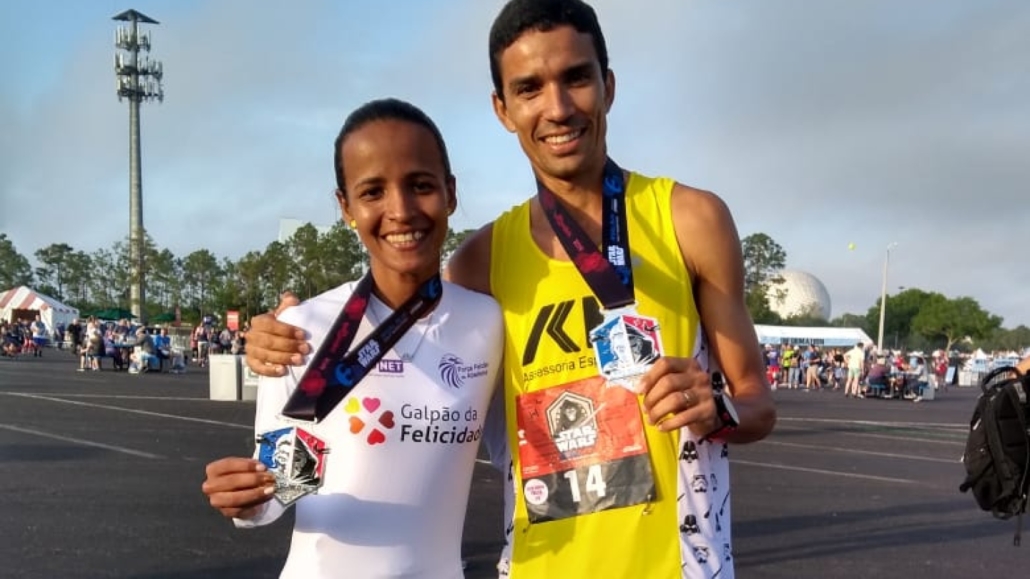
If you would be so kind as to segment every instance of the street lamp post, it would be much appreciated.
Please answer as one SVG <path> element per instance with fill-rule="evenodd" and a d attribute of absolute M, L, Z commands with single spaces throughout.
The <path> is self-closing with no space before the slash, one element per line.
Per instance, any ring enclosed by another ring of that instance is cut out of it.
<path fill-rule="evenodd" d="M 881 299 L 879 317 L 879 324 L 877 344 L 877 351 L 883 351 L 883 339 L 885 318 L 887 291 L 887 283 L 889 260 L 891 250 L 897 246 L 897 242 L 892 242 L 886 246 L 885 258 L 883 267 L 882 278 Z"/>
<path fill-rule="evenodd" d="M 111 19 L 132 23 L 127 26 L 119 26 L 115 32 L 115 45 L 117 49 L 114 60 L 116 76 L 116 91 L 120 102 L 124 97 L 129 99 L 129 116 L 130 216 L 130 306 L 132 313 L 140 323 L 145 323 L 144 236 L 142 208 L 140 149 L 140 129 L 139 108 L 141 102 L 154 100 L 163 101 L 163 66 L 161 62 L 138 56 L 141 50 L 149 53 L 151 46 L 150 33 L 140 32 L 140 24 L 159 24 L 156 20 L 130 9 L 115 16 Z"/>

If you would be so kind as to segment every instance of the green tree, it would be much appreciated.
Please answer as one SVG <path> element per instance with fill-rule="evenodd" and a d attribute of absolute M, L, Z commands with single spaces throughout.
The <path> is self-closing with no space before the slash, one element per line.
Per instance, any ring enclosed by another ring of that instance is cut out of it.
<path fill-rule="evenodd" d="M 235 270 L 241 293 L 240 300 L 242 312 L 242 319 L 248 319 L 265 308 L 264 296 L 264 260 L 262 254 L 256 251 L 250 251 L 238 260 Z"/>
<path fill-rule="evenodd" d="M 320 236 L 318 242 L 318 254 L 321 265 L 323 285 L 318 288 L 319 293 L 326 291 L 343 283 L 357 279 L 363 274 L 364 250 L 356 233 L 339 220 L 327 233 Z"/>
<path fill-rule="evenodd" d="M 968 337 L 977 340 L 990 336 L 1001 324 L 1001 318 L 990 314 L 981 308 L 977 301 L 969 297 L 961 297 L 954 299 L 949 299 L 942 295 L 934 293 L 929 298 L 912 321 L 912 329 L 928 340 L 945 341 L 945 351 L 950 351 L 955 343 Z"/>
<path fill-rule="evenodd" d="M 40 265 L 36 270 L 36 278 L 41 290 L 61 300 L 65 300 L 64 283 L 66 278 L 67 262 L 74 251 L 72 247 L 65 243 L 55 243 L 37 250 L 34 254 Z"/>
<path fill-rule="evenodd" d="M 771 285 L 782 280 L 774 273 L 786 267 L 786 253 L 781 246 L 765 233 L 755 233 L 742 239 L 741 244 L 744 266 L 745 299 L 754 323 L 777 324 L 783 322 L 771 308 L 768 294 Z"/>
<path fill-rule="evenodd" d="M 240 310 L 242 303 L 242 285 L 239 278 L 238 263 L 224 257 L 219 268 L 219 274 L 212 285 L 211 294 L 211 300 L 213 311 L 220 313 L 230 310 Z"/>
<path fill-rule="evenodd" d="M 996 330 L 989 336 L 980 342 L 978 345 L 985 350 L 990 351 L 1004 350 L 1022 352 L 1025 348 L 1030 347 L 1030 328 L 1024 325 L 1020 325 L 1013 329 L 1008 329 L 1000 328 Z"/>
<path fill-rule="evenodd" d="M 89 287 L 90 280 L 95 274 L 91 257 L 84 251 L 78 250 L 68 256 L 65 262 L 62 275 L 65 281 L 66 295 L 69 304 L 82 309 L 88 309 L 90 296 Z"/>
<path fill-rule="evenodd" d="M 148 266 L 147 287 L 148 304 L 153 304 L 155 308 L 154 315 L 171 311 L 179 304 L 182 288 L 182 278 L 179 261 L 169 249 L 162 249 L 153 253 L 147 261 Z"/>
<path fill-rule="evenodd" d="M 744 264 L 745 286 L 745 292 L 750 291 L 769 282 L 776 272 L 785 268 L 787 254 L 781 246 L 765 233 L 755 233 L 742 239 L 741 244 Z"/>
<path fill-rule="evenodd" d="M 112 251 L 101 248 L 96 250 L 89 256 L 93 269 L 87 280 L 92 309 L 105 309 L 124 306 L 121 300 L 127 289 L 127 285 L 123 284 L 119 278 L 125 277 Z"/>
<path fill-rule="evenodd" d="M 27 258 L 18 252 L 12 241 L 9 240 L 6 234 L 0 233 L 0 291 L 23 285 L 33 286 L 33 274 L 31 266 Z"/>
<path fill-rule="evenodd" d="M 909 288 L 898 293 L 887 297 L 884 321 L 884 338 L 885 344 L 890 343 L 889 337 L 894 337 L 903 343 L 907 344 L 913 335 L 912 321 L 934 294 L 917 288 Z M 875 304 L 869 308 L 866 314 L 866 323 L 864 327 L 869 328 L 870 335 L 878 335 L 880 312 L 880 301 L 878 298 Z"/>
<path fill-rule="evenodd" d="M 828 327 L 830 323 L 818 315 L 819 308 L 818 304 L 813 303 L 803 308 L 801 312 L 787 317 L 782 320 L 782 325 L 798 327 Z"/>
<path fill-rule="evenodd" d="M 200 318 L 213 311 L 209 302 L 211 287 L 216 284 L 221 273 L 216 257 L 208 249 L 200 249 L 189 254 L 183 259 L 182 268 L 183 278 L 185 283 L 187 304 L 189 309 L 196 312 Z"/>
<path fill-rule="evenodd" d="M 866 333 L 873 336 L 873 329 L 868 324 L 867 316 L 849 313 L 845 313 L 830 321 L 830 326 L 836 327 L 859 328 L 866 332 Z"/>
<path fill-rule="evenodd" d="M 449 228 L 443 245 L 442 252 L 442 258 L 443 262 L 446 262 L 454 252 L 469 236 L 477 231 L 473 229 L 467 229 L 456 232 L 453 229 Z"/>
<path fill-rule="evenodd" d="M 265 280 L 263 302 L 269 304 L 278 304 L 280 295 L 286 290 L 290 288 L 290 257 L 286 246 L 278 241 L 273 241 L 266 248 L 262 256 L 263 266 L 263 279 Z"/>
<path fill-rule="evenodd" d="M 131 309 L 130 290 L 130 285 L 133 281 L 133 269 L 131 247 L 129 237 L 127 236 L 122 240 L 114 243 L 111 250 L 111 266 L 102 277 L 107 277 L 107 281 L 113 288 L 115 300 L 111 306 L 126 309 Z"/>
<path fill-rule="evenodd" d="M 757 291 L 750 291 L 745 294 L 746 303 L 753 322 L 756 324 L 779 325 L 783 322 L 782 318 L 775 312 L 771 309 L 768 297 L 765 292 Z"/>
<path fill-rule="evenodd" d="M 325 273 L 321 259 L 318 230 L 311 224 L 307 223 L 296 230 L 286 244 L 289 256 L 290 285 L 301 300 L 306 299 L 318 294 L 319 289 L 325 285 Z"/>

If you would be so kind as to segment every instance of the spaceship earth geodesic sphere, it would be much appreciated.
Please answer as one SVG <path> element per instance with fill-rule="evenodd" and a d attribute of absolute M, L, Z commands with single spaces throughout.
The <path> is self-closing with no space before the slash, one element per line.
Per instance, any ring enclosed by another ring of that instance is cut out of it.
<path fill-rule="evenodd" d="M 779 283 L 771 283 L 768 290 L 769 304 L 771 309 L 783 318 L 804 315 L 813 315 L 824 320 L 829 320 L 831 313 L 831 301 L 828 291 L 822 282 L 812 274 L 805 272 L 793 270 L 786 270 L 777 274 L 783 281 Z"/>

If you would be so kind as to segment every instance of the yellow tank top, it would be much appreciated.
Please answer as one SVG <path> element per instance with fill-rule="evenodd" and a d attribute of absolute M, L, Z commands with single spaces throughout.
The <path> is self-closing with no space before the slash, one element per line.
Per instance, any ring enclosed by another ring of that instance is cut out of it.
<path fill-rule="evenodd" d="M 530 205 L 528 201 L 502 215 L 494 222 L 490 274 L 492 293 L 502 307 L 505 324 L 505 396 L 508 433 L 514 464 L 514 488 L 521 491 L 515 397 L 597 375 L 595 366 L 581 361 L 594 355 L 586 334 L 602 320 L 601 308 L 572 262 L 549 259 L 532 239 L 530 227 Z M 510 575 L 515 579 L 544 577 L 583 578 L 681 578 L 681 555 L 676 503 L 679 433 L 663 433 L 648 425 L 644 417 L 645 431 L 656 488 L 656 500 L 650 504 L 607 510 L 561 520 L 529 524 L 523 492 L 516 492 Z M 693 352 L 699 321 L 688 273 L 681 256 L 671 216 L 671 194 L 675 182 L 666 178 L 651 178 L 631 173 L 627 183 L 628 226 L 638 312 L 658 320 L 666 355 L 689 357 Z"/>

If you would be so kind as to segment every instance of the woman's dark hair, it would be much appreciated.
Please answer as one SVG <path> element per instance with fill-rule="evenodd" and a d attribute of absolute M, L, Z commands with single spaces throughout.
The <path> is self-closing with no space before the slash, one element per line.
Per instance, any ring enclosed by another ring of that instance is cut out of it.
<path fill-rule="evenodd" d="M 503 8 L 492 25 L 489 36 L 490 71 L 497 96 L 503 100 L 503 83 L 500 68 L 501 53 L 509 47 L 527 31 L 535 31 L 546 32 L 562 26 L 570 26 L 580 33 L 586 33 L 591 35 L 602 73 L 607 73 L 609 66 L 609 62 L 605 39 L 593 8 L 581 0 L 510 0 Z"/>
<path fill-rule="evenodd" d="M 344 169 L 342 159 L 342 146 L 347 137 L 352 133 L 374 121 L 395 120 L 408 122 L 425 127 L 431 133 L 439 148 L 446 175 L 451 176 L 451 168 L 447 151 L 442 135 L 435 123 L 421 109 L 410 103 L 394 98 L 386 98 L 368 102 L 353 111 L 346 119 L 334 143 L 334 169 L 338 190 L 345 192 Z"/>

